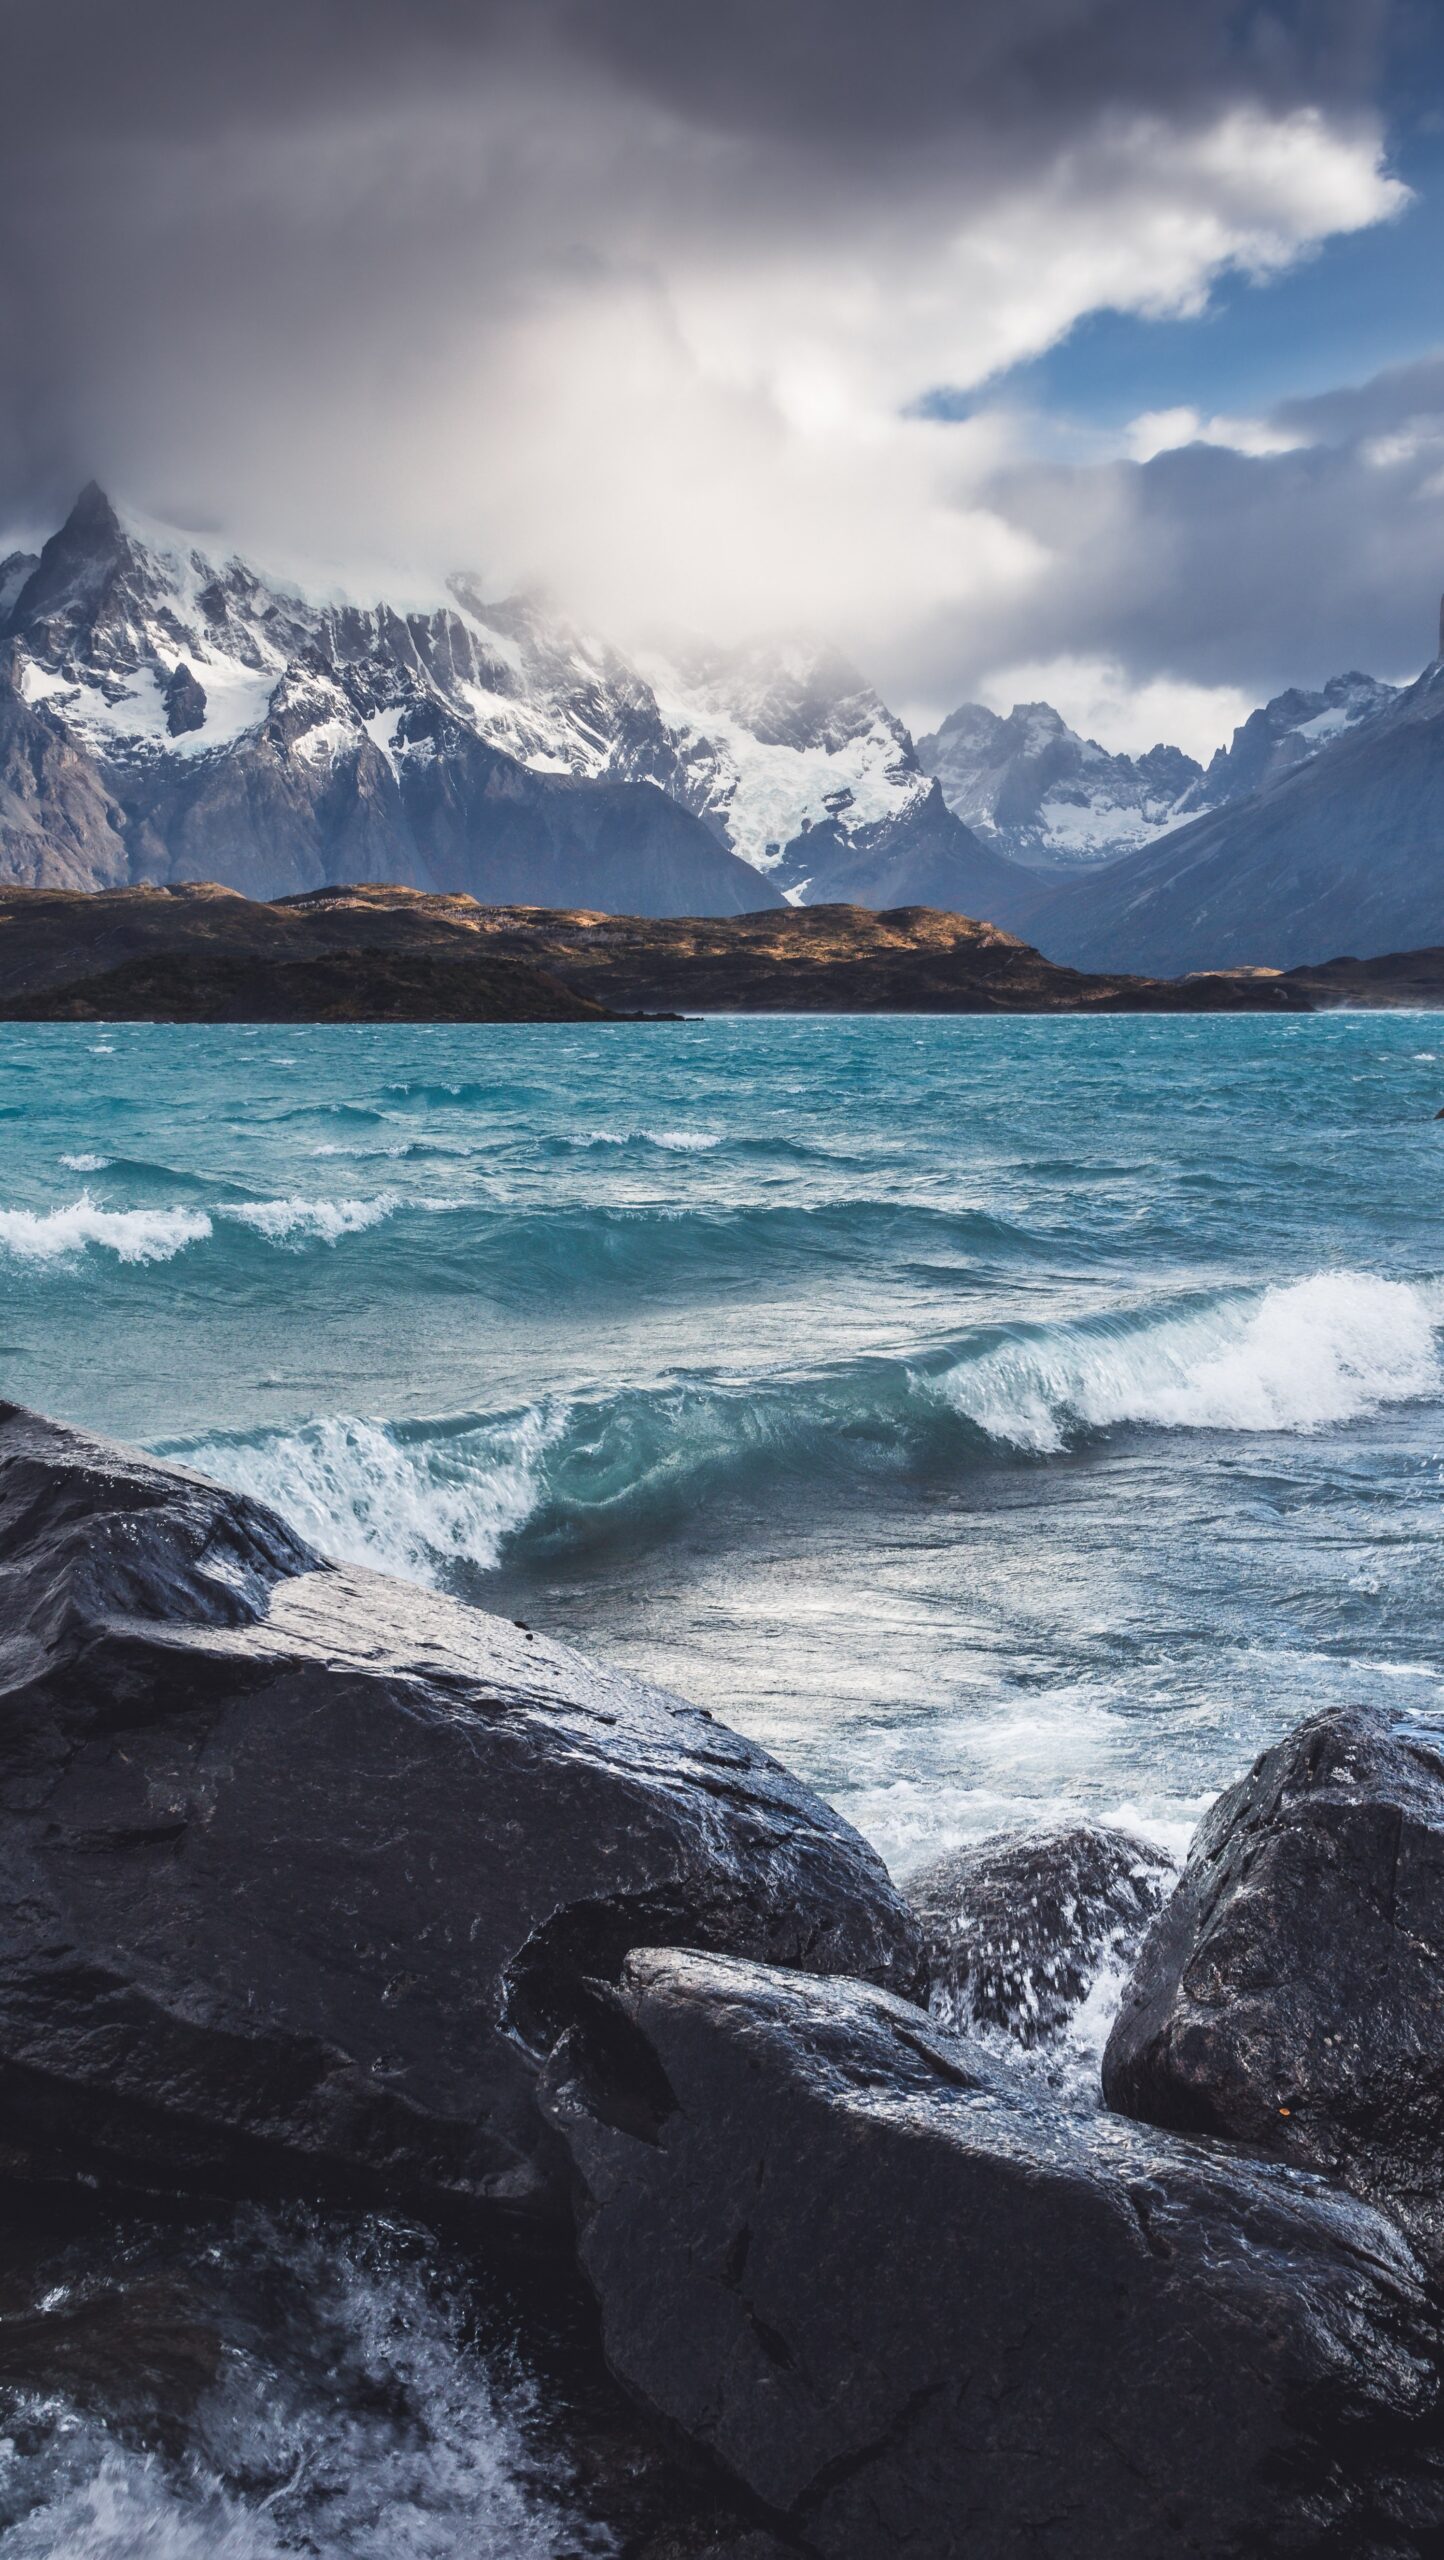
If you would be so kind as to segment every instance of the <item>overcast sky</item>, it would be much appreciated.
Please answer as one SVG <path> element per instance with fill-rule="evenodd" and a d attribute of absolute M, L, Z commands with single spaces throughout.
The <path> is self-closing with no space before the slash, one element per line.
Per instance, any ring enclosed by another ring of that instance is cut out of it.
<path fill-rule="evenodd" d="M 969 699 L 1045 693 L 1111 744 L 1211 746 L 1263 694 L 1356 664 L 1400 676 L 1430 655 L 1444 570 L 1444 11 L 1419 0 L 707 0 L 0 0 L 0 512 L 19 531 L 45 529 L 92 473 L 125 500 L 280 566 L 397 590 L 469 562 L 498 586 L 535 578 L 622 636 L 667 621 L 733 634 L 804 624 L 836 638 L 917 718 Z"/>

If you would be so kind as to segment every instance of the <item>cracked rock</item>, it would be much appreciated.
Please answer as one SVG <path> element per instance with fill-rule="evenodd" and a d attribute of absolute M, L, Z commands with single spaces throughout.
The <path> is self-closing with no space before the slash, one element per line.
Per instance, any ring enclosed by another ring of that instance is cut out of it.
<path fill-rule="evenodd" d="M 599 2298 L 608 2363 L 643 2403 L 702 2442 L 773 2514 L 780 2535 L 819 2560 L 1044 2560 L 1234 2560 L 1264 2551 L 1376 2560 L 1437 2548 L 1444 2524 L 1434 2309 L 1420 2270 L 1400 2235 L 1370 2207 L 1313 2179 L 1101 2116 L 1069 2117 L 1039 2102 L 1026 2078 L 881 1991 L 674 1949 L 632 1953 L 616 1990 L 597 1996 L 556 2047 L 543 2081 L 543 2103 L 575 2166 L 583 2266 Z"/>

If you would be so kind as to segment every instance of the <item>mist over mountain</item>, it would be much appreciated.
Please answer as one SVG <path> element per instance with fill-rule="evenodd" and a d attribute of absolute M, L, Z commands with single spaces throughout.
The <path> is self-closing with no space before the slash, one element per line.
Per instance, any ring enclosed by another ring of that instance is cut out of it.
<path fill-rule="evenodd" d="M 1069 964 L 1166 972 L 1247 963 L 1281 965 L 1440 940 L 1441 691 L 1436 678 L 1404 692 L 1357 671 L 1279 695 L 1251 715 L 1205 767 L 1167 742 L 1130 757 L 1081 736 L 1046 701 L 1016 705 L 1008 715 L 965 703 L 921 742 L 845 655 L 804 632 L 727 647 L 676 633 L 628 655 L 538 592 L 493 598 L 462 572 L 418 605 L 311 596 L 118 510 L 93 483 L 42 549 L 0 561 L 0 875 L 7 884 L 86 888 L 209 878 L 265 899 L 337 881 L 392 881 L 497 901 L 647 914 L 732 914 L 791 902 L 937 906 L 1021 931 Z"/>
<path fill-rule="evenodd" d="M 650 653 L 644 669 L 534 595 L 492 601 L 464 574 L 424 610 L 310 599 L 123 516 L 93 484 L 41 552 L 0 563 L 6 605 L 0 625 L 0 877 L 19 884 L 92 888 L 130 881 L 211 878 L 265 898 L 336 880 L 390 880 L 490 899 L 646 913 L 728 913 L 780 904 L 783 894 L 908 899 L 990 914 L 1007 899 L 1011 875 L 944 806 L 903 725 L 837 652 L 804 640 L 723 652 L 690 641 Z"/>

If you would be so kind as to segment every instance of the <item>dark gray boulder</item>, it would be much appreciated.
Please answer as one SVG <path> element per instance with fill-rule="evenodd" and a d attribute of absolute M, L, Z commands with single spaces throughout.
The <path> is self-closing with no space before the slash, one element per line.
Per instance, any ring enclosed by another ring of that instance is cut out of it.
<path fill-rule="evenodd" d="M 1397 1720 L 1385 1711 L 1352 1706 L 1321 1713 L 1296 1729 L 1220 1799 L 1201 1826 L 1176 1892 L 1145 1942 L 1105 2052 L 1104 2092 L 1111 2107 L 1160 2125 L 1226 2134 L 1250 2149 L 1330 2174 L 1394 2212 L 1437 2271 L 1444 2271 L 1444 1733 Z"/>
<path fill-rule="evenodd" d="M 1386 2560 L 1437 2549 L 1444 2522 L 1434 2310 L 1408 2246 L 1372 2208 L 1290 2171 L 1192 2146 L 1103 2116 L 1069 2117 L 1036 2102 L 1025 2079 L 881 1992 L 676 1950 L 642 1951 L 560 2042 L 543 2077 L 543 2101 L 576 2166 L 583 2265 L 600 2300 L 610 2366 L 649 2407 L 692 2433 L 774 2512 L 780 2531 L 821 2560 L 1156 2560 L 1160 2552 L 1212 2560 L 1265 2552 Z"/>
<path fill-rule="evenodd" d="M 906 1896 L 922 1927 L 931 1983 L 930 2007 L 941 2023 L 961 2030 L 1000 2029 L 1026 2048 L 1052 2043 L 1067 2031 L 1106 1970 L 1127 1967 L 1172 1884 L 1177 1868 L 1165 1851 L 1120 1829 L 1083 1824 L 1041 1832 L 993 1838 L 950 1854 L 907 1880 Z"/>
<path fill-rule="evenodd" d="M 0 2168 L 256 2192 L 333 2190 L 426 2210 L 547 2209 L 561 2193 L 532 2095 L 536 2062 L 568 2010 L 574 1976 L 612 1976 L 638 1939 L 701 1944 L 918 1987 L 917 1931 L 870 1849 L 804 1786 L 701 1710 L 500 1620 L 400 1582 L 327 1564 L 270 1512 L 192 1475 L 0 1406 Z"/>

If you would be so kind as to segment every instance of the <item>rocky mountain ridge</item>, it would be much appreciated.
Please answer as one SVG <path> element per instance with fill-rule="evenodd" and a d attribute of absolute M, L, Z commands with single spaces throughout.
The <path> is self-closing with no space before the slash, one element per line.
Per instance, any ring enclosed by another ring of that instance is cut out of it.
<path fill-rule="evenodd" d="M 389 882 L 483 901 L 650 916 L 727 916 L 792 905 L 926 906 L 996 922 L 1069 964 L 1170 976 L 1189 970 L 1317 962 L 1340 950 L 1407 949 L 1444 940 L 1433 697 L 1352 672 L 1264 704 L 1204 768 L 1172 746 L 1120 756 L 1075 733 L 1048 703 L 1019 704 L 1006 716 L 966 704 L 920 743 L 845 657 L 804 635 L 729 650 L 678 637 L 629 657 L 534 593 L 494 600 L 467 574 L 411 607 L 305 594 L 118 511 L 93 484 L 45 546 L 0 560 L 0 885 L 83 889 L 215 879 L 254 898 L 286 897 L 337 882 Z"/>
<path fill-rule="evenodd" d="M 1159 743 L 1138 756 L 1113 753 L 1073 730 L 1047 702 L 1016 704 L 1006 718 L 978 703 L 964 704 L 917 744 L 922 769 L 936 777 L 948 807 L 988 845 L 1017 864 L 1060 877 L 1112 863 L 1172 833 L 1195 817 L 1244 799 L 1307 762 L 1332 741 L 1382 713 L 1398 698 L 1399 689 L 1354 670 L 1313 691 L 1291 688 L 1254 711 L 1205 767 L 1176 747 Z"/>
<path fill-rule="evenodd" d="M 390 880 L 495 899 L 665 912 L 734 913 L 781 902 L 768 873 L 820 879 L 825 863 L 907 865 L 909 831 L 946 903 L 978 912 L 1005 894 L 1009 877 L 944 806 L 901 724 L 838 654 L 805 641 L 724 653 L 686 644 L 639 667 L 533 595 L 489 602 L 476 579 L 458 574 L 436 602 L 416 610 L 306 597 L 119 514 L 93 484 L 40 554 L 14 553 L 0 575 L 0 880 L 82 888 L 213 877 L 253 895 L 285 895 L 335 879 Z M 789 849 L 820 824 L 828 830 L 801 864 Z"/>
<path fill-rule="evenodd" d="M 94 892 L 0 891 L 0 1020 L 543 1020 L 677 1017 L 678 1012 L 1305 1012 L 1321 1006 L 1444 1003 L 1444 949 L 1397 955 L 1379 964 L 1338 963 L 1319 972 L 1202 973 L 1170 982 L 1114 972 L 1090 975 L 1054 964 L 1016 936 L 966 917 L 910 905 L 879 913 L 846 903 L 759 911 L 739 917 L 654 918 L 525 906 L 482 906 L 467 897 L 372 885 L 334 886 L 275 903 L 253 902 L 213 883 Z"/>
<path fill-rule="evenodd" d="M 1087 969 L 1120 966 L 1168 974 L 1200 967 L 1301 966 L 1343 954 L 1400 953 L 1444 942 L 1444 661 L 1441 656 L 1417 680 L 1358 721 L 1343 721 L 1302 761 L 1275 760 L 1261 783 L 1091 876 L 1067 882 L 1034 902 L 1026 928 L 1048 949 Z"/>

